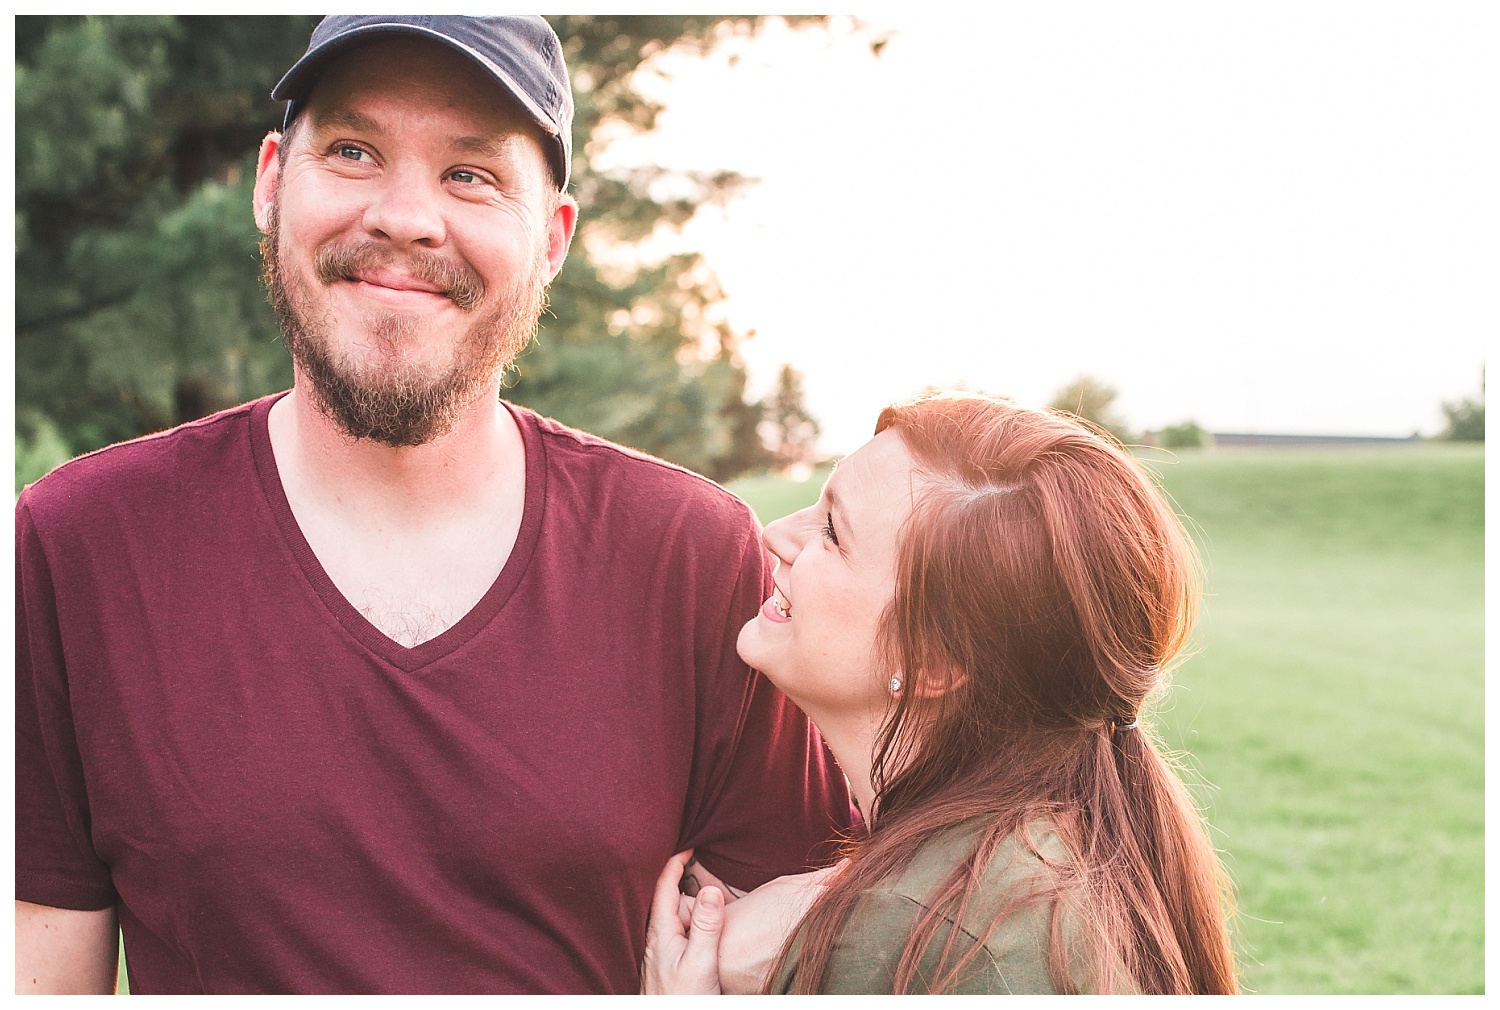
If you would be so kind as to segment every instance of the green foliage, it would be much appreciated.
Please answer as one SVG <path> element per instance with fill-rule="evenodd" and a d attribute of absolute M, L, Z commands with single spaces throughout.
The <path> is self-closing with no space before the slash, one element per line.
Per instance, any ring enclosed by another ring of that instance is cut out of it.
<path fill-rule="evenodd" d="M 1475 993 L 1485 991 L 1483 450 L 1476 446 L 1431 445 L 1390 449 L 1272 450 L 1192 454 L 1158 467 L 1203 551 L 1208 577 L 1194 656 L 1176 671 L 1173 691 L 1153 715 L 1169 745 L 1187 753 L 1190 776 L 1237 886 L 1237 931 L 1246 989 L 1262 993 Z M 819 486 L 760 478 L 732 483 L 766 523 L 815 500 Z"/>
<path fill-rule="evenodd" d="M 302 52 L 314 18 L 221 17 L 47 17 L 17 17 L 16 114 L 16 350 L 18 410 L 50 419 L 67 443 L 81 451 L 163 427 L 290 384 L 290 368 L 257 279 L 256 231 L 248 209 L 254 154 L 261 136 L 279 125 L 280 109 L 268 97 L 276 73 Z"/>
<path fill-rule="evenodd" d="M 19 494 L 24 487 L 72 457 L 72 452 L 52 422 L 45 417 L 33 418 L 30 424 L 19 424 L 15 439 L 15 494 Z M 23 432 L 23 427 L 31 430 Z"/>
<path fill-rule="evenodd" d="M 1116 415 L 1112 408 L 1118 394 L 1114 388 L 1100 380 L 1081 373 L 1077 378 L 1057 391 L 1049 404 L 1049 408 L 1070 413 L 1103 429 L 1122 442 L 1131 441 L 1131 435 L 1124 421 Z"/>
<path fill-rule="evenodd" d="M 783 364 L 779 370 L 777 387 L 766 408 L 766 419 L 762 424 L 763 439 L 771 449 L 776 467 L 783 470 L 795 466 L 808 466 L 819 462 L 817 440 L 821 432 L 819 424 L 806 408 L 801 373 L 789 364 Z"/>
<path fill-rule="evenodd" d="M 1449 440 L 1481 442 L 1485 441 L 1484 406 L 1482 399 L 1477 401 L 1469 398 L 1464 398 L 1456 402 L 1446 402 L 1441 405 L 1447 421 L 1442 437 Z"/>
<path fill-rule="evenodd" d="M 766 466 L 768 456 L 758 433 L 764 405 L 745 402 L 745 369 L 737 348 L 742 337 L 713 319 L 712 307 L 724 297 L 711 270 L 698 254 L 677 255 L 662 263 L 622 268 L 615 261 L 607 272 L 586 255 L 590 248 L 628 244 L 687 221 L 701 202 L 725 200 L 744 180 L 732 172 L 671 177 L 658 167 L 596 171 L 585 157 L 576 159 L 571 187 L 580 204 L 580 233 L 560 276 L 554 282 L 538 340 L 516 362 L 516 381 L 506 396 L 565 422 L 654 453 L 720 480 Z M 753 31 L 758 17 L 633 16 L 621 17 L 558 16 L 549 19 L 561 39 L 573 77 L 576 108 L 574 134 L 575 152 L 590 152 L 600 126 L 650 131 L 661 108 L 632 90 L 629 76 L 650 55 L 675 43 L 707 50 L 724 33 Z"/>
<path fill-rule="evenodd" d="M 1477 400 L 1466 397 L 1456 402 L 1443 402 L 1442 407 L 1447 422 L 1441 438 L 1454 441 L 1485 442 L 1484 412 L 1485 372 L 1481 367 L 1480 377 L 1479 396 Z"/>
<path fill-rule="evenodd" d="M 1158 443 L 1161 448 L 1174 450 L 1204 448 L 1208 442 L 1208 433 L 1194 421 L 1190 420 L 1177 424 L 1164 427 L 1158 434 Z"/>
<path fill-rule="evenodd" d="M 64 443 L 80 451 L 159 429 L 291 384 L 291 367 L 258 280 L 258 236 L 249 210 L 257 144 L 280 125 L 283 107 L 269 98 L 270 87 L 303 52 L 316 17 L 33 16 L 16 18 L 16 402 L 21 414 L 47 419 Z M 553 17 L 576 82 L 575 159 L 571 190 L 580 201 L 581 232 L 552 291 L 539 342 L 520 358 L 508 396 L 565 421 L 723 479 L 766 463 L 757 431 L 763 408 L 744 399 L 745 373 L 736 335 L 712 317 L 722 294 L 710 270 L 696 254 L 604 272 L 589 257 L 593 247 L 634 243 L 660 227 L 681 226 L 704 200 L 722 200 L 744 181 L 732 172 L 672 177 L 657 167 L 597 173 L 588 160 L 599 128 L 650 130 L 660 109 L 631 89 L 631 74 L 650 54 L 675 44 L 709 48 L 723 33 L 754 31 L 755 17 Z"/>

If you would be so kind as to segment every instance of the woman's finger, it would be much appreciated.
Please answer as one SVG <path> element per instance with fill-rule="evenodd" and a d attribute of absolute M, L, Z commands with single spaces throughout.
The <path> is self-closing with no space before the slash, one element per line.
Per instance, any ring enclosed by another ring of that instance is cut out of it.
<path fill-rule="evenodd" d="M 702 863 L 695 859 L 689 859 L 681 888 L 687 894 L 695 896 L 702 887 L 712 885 L 721 889 L 726 904 L 735 901 L 738 895 Z"/>
<path fill-rule="evenodd" d="M 719 979 L 719 943 L 725 919 L 725 893 L 716 886 L 705 886 L 696 897 L 685 949 L 679 964 L 684 977 L 693 980 L 697 992 L 718 992 L 720 988 Z"/>
<path fill-rule="evenodd" d="M 691 854 L 689 850 L 675 855 L 667 862 L 656 883 L 651 908 L 649 929 L 670 929 L 678 935 L 685 933 L 684 924 L 679 917 L 679 897 L 678 882 Z"/>

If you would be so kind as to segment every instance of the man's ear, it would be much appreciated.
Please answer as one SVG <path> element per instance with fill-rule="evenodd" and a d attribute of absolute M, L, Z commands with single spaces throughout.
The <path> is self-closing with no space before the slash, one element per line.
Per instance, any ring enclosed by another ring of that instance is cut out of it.
<path fill-rule="evenodd" d="M 255 221 L 260 231 L 265 233 L 270 231 L 270 210 L 274 203 L 279 182 L 280 162 L 279 153 L 283 135 L 273 130 L 263 139 L 259 153 L 252 201 Z"/>
<path fill-rule="evenodd" d="M 557 276 L 561 269 L 576 228 L 578 207 L 576 201 L 570 196 L 562 194 L 559 203 L 550 220 L 547 253 L 549 274 L 548 278 L 549 282 Z"/>

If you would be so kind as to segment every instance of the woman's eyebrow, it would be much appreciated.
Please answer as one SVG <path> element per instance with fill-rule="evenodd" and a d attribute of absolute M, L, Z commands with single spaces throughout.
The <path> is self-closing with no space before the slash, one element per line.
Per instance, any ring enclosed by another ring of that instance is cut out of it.
<path fill-rule="evenodd" d="M 838 520 L 834 528 L 842 535 L 850 534 L 850 526 L 846 510 L 842 507 L 842 503 L 837 493 L 831 486 L 825 487 L 824 496 L 830 514 L 836 515 Z"/>

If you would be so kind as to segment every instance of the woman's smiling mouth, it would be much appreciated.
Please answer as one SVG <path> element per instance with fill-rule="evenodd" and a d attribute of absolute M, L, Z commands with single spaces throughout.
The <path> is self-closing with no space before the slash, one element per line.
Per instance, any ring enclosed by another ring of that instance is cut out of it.
<path fill-rule="evenodd" d="M 776 623 L 787 623 L 791 621 L 790 610 L 790 605 L 781 591 L 779 586 L 776 586 L 771 597 L 766 602 L 762 609 L 763 614 L 770 620 Z"/>

